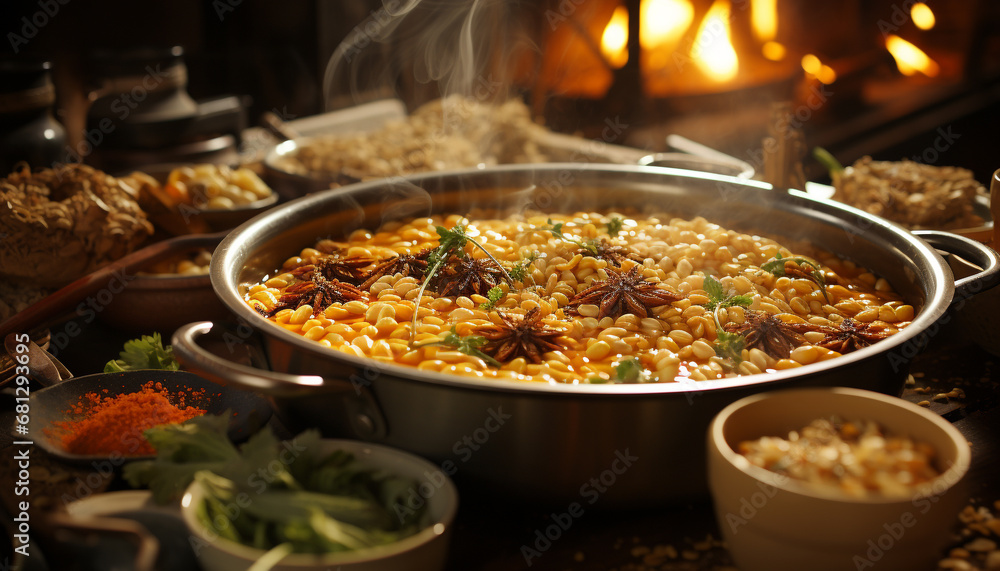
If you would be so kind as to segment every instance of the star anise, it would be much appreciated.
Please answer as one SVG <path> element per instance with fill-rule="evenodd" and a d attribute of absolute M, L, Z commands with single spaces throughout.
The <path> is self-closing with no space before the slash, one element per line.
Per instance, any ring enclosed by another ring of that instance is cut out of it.
<path fill-rule="evenodd" d="M 438 275 L 434 277 L 434 283 L 432 284 L 440 297 L 457 296 L 466 296 L 474 294 L 486 296 L 488 291 L 504 280 L 504 273 L 490 259 L 476 259 L 469 257 L 458 258 L 454 257 L 446 264 Z"/>
<path fill-rule="evenodd" d="M 823 328 L 822 330 L 826 335 L 817 345 L 844 354 L 870 345 L 875 342 L 889 337 L 892 333 L 882 330 L 873 330 L 871 324 L 857 322 L 851 318 L 845 318 L 837 328 Z"/>
<path fill-rule="evenodd" d="M 425 249 L 415 254 L 403 254 L 379 261 L 364 277 L 364 281 L 360 285 L 360 289 L 367 289 L 382 277 L 388 275 L 402 274 L 403 277 L 412 276 L 418 279 L 422 279 L 428 268 L 428 257 L 434 249 Z"/>
<path fill-rule="evenodd" d="M 786 322 L 775 316 L 766 312 L 758 311 L 746 311 L 745 316 L 745 322 L 741 324 L 728 323 L 723 327 L 726 331 L 742 335 L 745 339 L 746 348 L 756 348 L 777 359 L 788 358 L 792 349 L 807 343 L 803 333 L 810 331 L 824 331 L 826 328 L 805 322 Z"/>
<path fill-rule="evenodd" d="M 587 256 L 605 260 L 611 265 L 619 268 L 624 260 L 629 259 L 638 262 L 642 262 L 643 258 L 627 246 L 616 245 L 611 243 L 605 239 L 602 239 L 598 242 L 594 243 L 592 248 L 581 248 L 574 252 Z"/>
<path fill-rule="evenodd" d="M 657 282 L 646 281 L 641 274 L 642 265 L 636 265 L 626 272 L 610 266 L 606 268 L 608 279 L 594 282 L 592 286 L 576 294 L 570 301 L 567 307 L 570 312 L 576 312 L 581 304 L 594 304 L 600 307 L 599 317 L 609 316 L 616 318 L 626 313 L 631 313 L 641 318 L 648 317 L 652 308 L 669 304 L 682 298 L 680 295 L 660 287 Z"/>
<path fill-rule="evenodd" d="M 269 317 L 284 309 L 296 309 L 308 304 L 318 313 L 334 303 L 363 299 L 363 292 L 353 285 L 337 280 L 328 280 L 318 273 L 314 273 L 310 281 L 300 282 L 287 287 L 272 310 L 268 313 Z"/>
<path fill-rule="evenodd" d="M 520 356 L 526 357 L 535 363 L 540 363 L 544 352 L 563 349 L 561 345 L 554 340 L 564 333 L 545 324 L 541 321 L 542 315 L 538 307 L 533 307 L 523 317 L 504 312 L 498 312 L 503 325 L 492 324 L 478 328 L 477 333 L 489 341 L 481 350 L 492 356 L 498 361 L 504 362 Z"/>
<path fill-rule="evenodd" d="M 354 284 L 358 283 L 368 274 L 362 269 L 376 262 L 373 258 L 366 257 L 354 258 L 325 257 L 320 259 L 314 264 L 300 266 L 291 272 L 295 276 L 304 280 L 311 280 L 314 275 L 318 275 L 328 280 L 334 280 Z"/>

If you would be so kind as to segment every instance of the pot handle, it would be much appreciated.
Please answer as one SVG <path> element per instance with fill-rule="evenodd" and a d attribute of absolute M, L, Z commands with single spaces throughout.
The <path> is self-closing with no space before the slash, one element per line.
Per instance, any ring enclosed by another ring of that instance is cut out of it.
<path fill-rule="evenodd" d="M 210 332 L 215 324 L 206 321 L 186 324 L 176 330 L 171 341 L 175 355 L 184 368 L 217 383 L 224 385 L 232 385 L 273 396 L 293 396 L 305 394 L 315 394 L 317 390 L 344 392 L 353 390 L 350 382 L 311 375 L 296 375 L 269 371 L 232 362 L 222 358 L 206 350 L 197 342 L 198 338 Z"/>
<path fill-rule="evenodd" d="M 1000 256 L 991 248 L 981 243 L 953 233 L 935 230 L 912 230 L 913 234 L 929 243 L 933 247 L 960 256 L 982 269 L 977 273 L 955 281 L 955 293 L 952 303 L 968 299 L 976 294 L 994 287 L 1000 282 Z"/>

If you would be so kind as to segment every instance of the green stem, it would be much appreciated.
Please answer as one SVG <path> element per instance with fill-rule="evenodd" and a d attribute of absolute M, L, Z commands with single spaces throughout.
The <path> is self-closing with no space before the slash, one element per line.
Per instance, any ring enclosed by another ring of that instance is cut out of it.
<path fill-rule="evenodd" d="M 514 281 L 499 261 L 481 244 L 473 238 L 466 236 L 466 239 L 486 254 L 501 271 L 504 275 L 509 285 L 513 288 L 514 285 Z"/>
<path fill-rule="evenodd" d="M 411 321 L 411 331 L 408 344 L 412 347 L 413 341 L 416 331 L 419 309 L 421 300 L 426 287 L 442 264 L 444 263 L 444 259 L 442 258 L 425 274 L 423 283 L 422 282 L 415 300 L 414 312 Z"/>
<path fill-rule="evenodd" d="M 843 165 L 827 150 L 821 147 L 815 147 L 813 150 L 813 157 L 824 166 L 833 178 L 833 175 L 838 174 L 844 170 Z"/>

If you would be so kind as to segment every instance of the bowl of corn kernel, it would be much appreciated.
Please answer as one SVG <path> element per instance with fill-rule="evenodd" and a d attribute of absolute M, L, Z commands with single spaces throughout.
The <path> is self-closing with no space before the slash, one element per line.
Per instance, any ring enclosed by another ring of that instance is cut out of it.
<path fill-rule="evenodd" d="M 211 164 L 196 164 L 152 169 L 144 174 L 141 203 L 156 226 L 174 235 L 206 233 L 233 228 L 275 205 L 280 197 L 252 170 L 246 166 L 234 167 Z"/>
<path fill-rule="evenodd" d="M 967 440 L 949 423 L 933 413 L 896 397 L 859 389 L 837 388 L 808 388 L 763 393 L 742 399 L 720 411 L 708 429 L 709 479 L 718 521 L 736 563 L 744 571 L 771 569 L 932 569 L 949 538 L 949 531 L 968 496 L 964 482 L 971 454 Z"/>

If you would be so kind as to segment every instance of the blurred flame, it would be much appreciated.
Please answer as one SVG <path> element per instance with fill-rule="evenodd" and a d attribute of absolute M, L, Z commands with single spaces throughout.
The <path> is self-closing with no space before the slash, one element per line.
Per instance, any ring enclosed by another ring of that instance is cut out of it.
<path fill-rule="evenodd" d="M 837 77 L 836 71 L 828 65 L 823 65 L 816 75 L 817 78 L 823 83 L 828 85 L 833 83 L 836 81 Z"/>
<path fill-rule="evenodd" d="M 731 32 L 729 24 L 730 10 L 730 4 L 728 0 L 716 0 L 705 16 L 697 32 L 695 41 L 690 54 L 701 71 L 711 78 L 719 82 L 727 81 L 736 77 L 739 67 L 739 60 L 731 41 Z"/>
<path fill-rule="evenodd" d="M 823 64 L 819 57 L 813 54 L 807 54 L 801 58 L 801 66 L 806 73 L 815 77 L 821 82 L 825 84 L 830 84 L 836 81 L 837 75 L 834 69 L 828 65 Z"/>
<path fill-rule="evenodd" d="M 805 72 L 815 76 L 819 73 L 823 65 L 819 58 L 812 54 L 805 54 L 801 60 L 801 66 Z"/>
<path fill-rule="evenodd" d="M 929 77 L 935 77 L 939 72 L 939 65 L 919 48 L 913 44 L 895 35 L 889 35 L 886 40 L 886 47 L 895 60 L 898 68 L 901 73 L 908 76 L 920 72 Z"/>
<path fill-rule="evenodd" d="M 921 2 L 916 2 L 911 8 L 910 12 L 911 18 L 916 26 L 922 30 L 930 30 L 936 25 L 936 18 L 929 6 Z"/>
<path fill-rule="evenodd" d="M 623 6 L 618 6 L 614 12 L 602 35 L 601 44 L 601 52 L 610 65 L 614 68 L 621 68 L 628 62 L 628 10 Z"/>
<path fill-rule="evenodd" d="M 694 8 L 689 0 L 642 0 L 640 7 L 640 44 L 644 50 L 653 50 L 665 45 L 679 41 L 694 19 Z"/>
<path fill-rule="evenodd" d="M 767 41 L 762 47 L 762 53 L 767 60 L 776 61 L 780 61 L 784 59 L 787 53 L 786 47 L 781 43 L 774 41 Z"/>
<path fill-rule="evenodd" d="M 766 42 L 775 39 L 777 32 L 778 21 L 777 0 L 752 0 L 751 5 L 751 22 L 755 37 L 762 42 Z"/>

